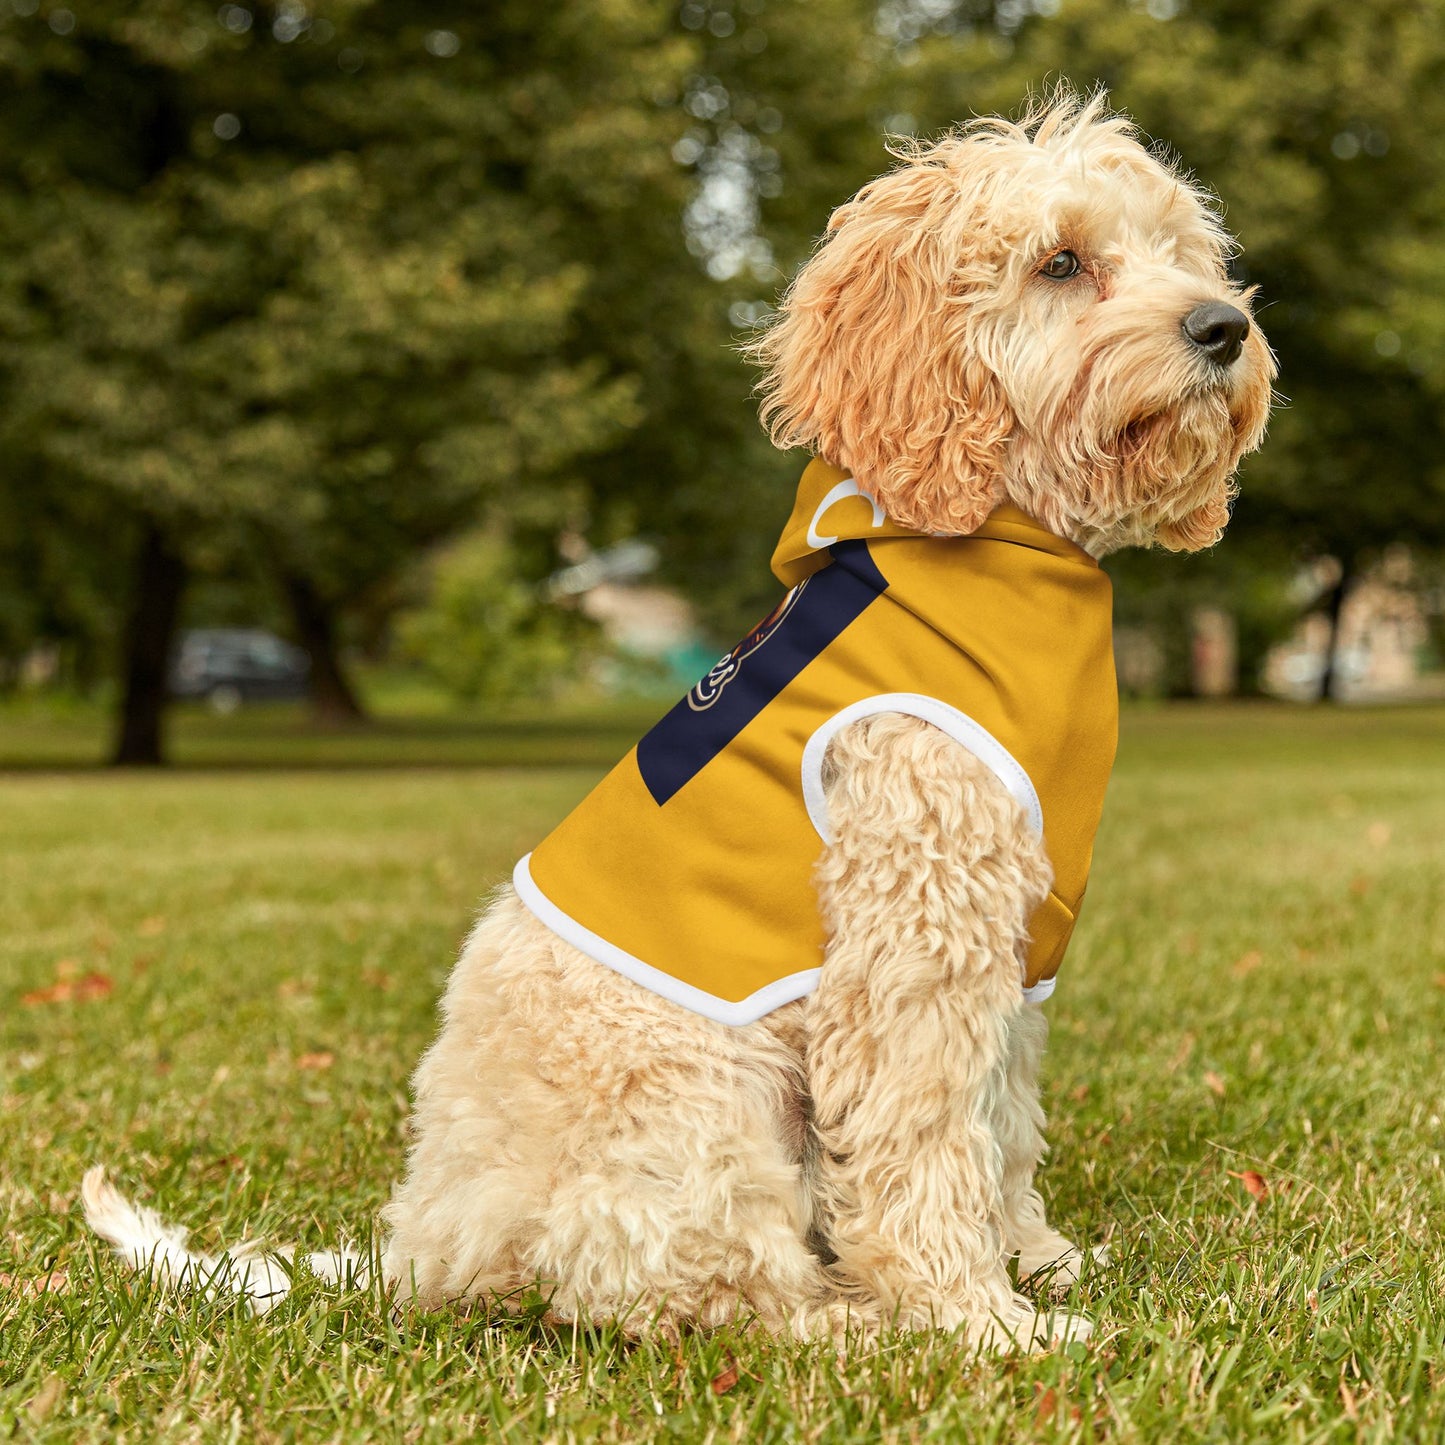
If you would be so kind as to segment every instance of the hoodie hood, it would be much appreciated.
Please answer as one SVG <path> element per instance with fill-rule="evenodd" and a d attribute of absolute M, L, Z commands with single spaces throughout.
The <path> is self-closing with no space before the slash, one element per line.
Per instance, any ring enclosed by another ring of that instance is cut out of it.
<path fill-rule="evenodd" d="M 887 518 L 882 508 L 848 472 L 816 458 L 804 471 L 792 511 L 771 560 L 771 571 L 788 588 L 796 585 L 831 561 L 829 550 L 836 542 L 853 540 L 916 539 L 929 535 L 904 527 Z M 1032 547 L 1097 569 L 1097 561 L 1074 543 L 1051 532 L 1014 505 L 1006 503 L 999 506 L 971 537 L 998 539 Z"/>

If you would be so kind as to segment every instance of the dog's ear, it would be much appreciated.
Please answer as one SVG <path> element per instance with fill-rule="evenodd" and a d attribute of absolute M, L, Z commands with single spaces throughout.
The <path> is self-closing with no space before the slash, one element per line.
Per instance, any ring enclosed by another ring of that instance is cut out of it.
<path fill-rule="evenodd" d="M 851 472 L 893 520 L 922 531 L 962 534 L 974 531 L 1003 499 L 1002 456 L 1014 422 L 1001 387 L 982 355 L 966 270 L 968 243 L 959 233 L 962 178 L 938 148 L 873 182 L 833 215 L 828 234 L 786 292 L 777 318 L 748 350 L 764 368 L 762 415 L 776 446 L 804 446 Z"/>

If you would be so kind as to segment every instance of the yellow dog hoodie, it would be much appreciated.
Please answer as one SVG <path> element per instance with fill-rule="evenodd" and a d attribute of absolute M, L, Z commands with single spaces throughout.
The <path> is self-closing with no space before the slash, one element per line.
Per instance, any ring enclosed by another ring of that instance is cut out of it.
<path fill-rule="evenodd" d="M 909 714 L 939 727 L 992 769 L 1042 835 L 1054 872 L 1053 889 L 1033 917 L 1022 985 L 1032 1000 L 1049 995 L 1082 900 L 1118 733 L 1109 580 L 1087 553 L 1006 504 L 969 536 L 927 537 L 894 525 L 845 472 L 817 461 L 808 468 L 771 566 L 788 591 L 776 609 L 694 687 L 515 870 L 514 885 L 523 903 L 565 941 L 668 999 L 722 1023 L 744 1025 L 815 989 L 824 961 L 825 935 L 811 875 L 830 832 L 821 774 L 828 741 L 846 724 L 881 711 Z"/>

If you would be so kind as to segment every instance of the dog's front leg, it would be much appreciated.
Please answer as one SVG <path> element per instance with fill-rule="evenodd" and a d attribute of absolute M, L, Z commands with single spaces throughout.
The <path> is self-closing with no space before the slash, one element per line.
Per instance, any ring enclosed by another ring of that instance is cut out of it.
<path fill-rule="evenodd" d="M 1004 1159 L 994 1123 L 1007 1065 L 1010 1028 L 1022 1006 L 1019 961 L 1028 921 L 1050 882 L 1047 861 L 1021 810 L 991 771 L 947 735 L 913 718 L 887 713 L 849 726 L 833 742 L 826 781 L 832 836 L 819 867 L 820 901 L 830 940 L 819 987 L 810 1004 L 809 1077 L 818 1143 L 818 1200 L 838 1278 L 866 1316 L 876 1311 L 906 1327 L 966 1327 L 970 1340 L 990 1346 L 1035 1345 L 1086 1334 L 1087 1322 L 1062 1317 L 1036 1318 L 1034 1305 L 1013 1293 L 1006 1270 Z"/>
<path fill-rule="evenodd" d="M 1047 1148 L 1044 1137 L 1045 1117 L 1040 1103 L 1038 1075 L 1049 1028 L 1041 1006 L 1026 1003 L 1011 1024 L 1008 1055 L 1002 1085 L 995 1106 L 994 1126 L 1003 1157 L 1004 1238 L 1008 1253 L 1017 1256 L 1020 1282 L 1033 1277 L 1058 1293 L 1068 1289 L 1079 1278 L 1085 1258 L 1079 1248 L 1048 1224 L 1043 1200 L 1035 1186 L 1035 1172 Z M 1095 1259 L 1105 1259 L 1108 1253 L 1102 1245 L 1093 1250 Z"/>

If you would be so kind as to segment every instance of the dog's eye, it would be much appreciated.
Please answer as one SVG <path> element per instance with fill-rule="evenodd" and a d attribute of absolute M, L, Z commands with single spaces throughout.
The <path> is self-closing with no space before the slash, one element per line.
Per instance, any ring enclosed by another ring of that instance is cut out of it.
<path fill-rule="evenodd" d="M 1040 268 L 1040 273 L 1050 279 L 1057 280 L 1067 280 L 1078 274 L 1081 269 L 1081 265 L 1077 256 L 1070 250 L 1061 250 L 1050 257 Z"/>

